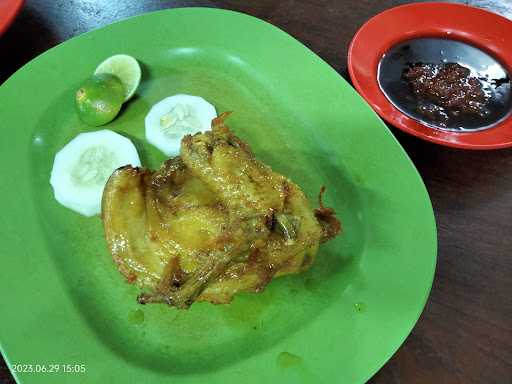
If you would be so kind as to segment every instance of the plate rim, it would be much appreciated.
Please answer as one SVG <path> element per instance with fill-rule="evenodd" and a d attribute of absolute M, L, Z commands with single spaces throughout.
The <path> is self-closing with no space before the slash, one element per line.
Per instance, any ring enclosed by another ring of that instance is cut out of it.
<path fill-rule="evenodd" d="M 14 21 L 16 17 L 21 11 L 25 2 L 25 0 L 14 0 L 11 5 L 9 3 L 10 9 L 9 7 L 8 12 L 6 15 L 2 15 L 0 25 L 0 36 L 5 32 Z"/>

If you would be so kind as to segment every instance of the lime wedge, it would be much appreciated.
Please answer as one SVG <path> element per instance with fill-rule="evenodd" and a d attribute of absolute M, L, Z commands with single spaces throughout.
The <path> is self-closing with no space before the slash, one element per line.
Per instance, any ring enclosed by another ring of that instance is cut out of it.
<path fill-rule="evenodd" d="M 117 76 L 121 81 L 125 89 L 125 94 L 124 101 L 126 101 L 132 97 L 136 90 L 140 82 L 141 76 L 141 69 L 136 59 L 131 56 L 124 54 L 118 54 L 110 57 L 103 61 L 96 69 L 94 73 L 96 74 L 107 73 Z"/>

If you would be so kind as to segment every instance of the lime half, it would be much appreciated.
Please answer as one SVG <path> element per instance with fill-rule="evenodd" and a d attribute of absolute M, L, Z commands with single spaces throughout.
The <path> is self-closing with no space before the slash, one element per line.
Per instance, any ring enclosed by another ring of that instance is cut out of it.
<path fill-rule="evenodd" d="M 120 110 L 124 99 L 125 89 L 121 81 L 117 76 L 106 73 L 96 74 L 85 81 L 77 91 L 75 95 L 75 102 L 77 114 L 82 121 L 91 126 L 99 126 L 107 123 L 114 119 Z"/>
<path fill-rule="evenodd" d="M 124 101 L 126 101 L 132 97 L 136 90 L 140 82 L 141 76 L 141 69 L 136 59 L 131 56 L 124 54 L 118 54 L 110 57 L 103 61 L 96 69 L 94 73 L 96 74 L 107 73 L 117 76 L 121 81 L 125 89 L 125 94 Z"/>

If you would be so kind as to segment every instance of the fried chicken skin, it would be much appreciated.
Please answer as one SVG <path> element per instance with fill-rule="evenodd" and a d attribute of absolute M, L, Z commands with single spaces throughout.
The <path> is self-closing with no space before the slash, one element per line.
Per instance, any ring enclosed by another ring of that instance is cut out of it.
<path fill-rule="evenodd" d="M 168 160 L 156 171 L 128 166 L 116 170 L 111 176 L 104 190 L 102 204 L 102 216 L 108 248 L 119 270 L 130 283 L 137 284 L 143 291 L 138 298 L 139 303 L 166 303 L 181 309 L 188 308 L 194 301 L 206 301 L 217 304 L 230 302 L 237 292 L 260 292 L 274 277 L 302 271 L 312 266 L 320 243 L 337 235 L 341 228 L 333 210 L 320 205 L 316 210 L 311 209 L 305 196 L 298 186 L 256 159 L 249 146 L 232 133 L 224 122 L 228 114 L 224 113 L 212 121 L 212 130 L 182 138 L 180 156 Z"/>

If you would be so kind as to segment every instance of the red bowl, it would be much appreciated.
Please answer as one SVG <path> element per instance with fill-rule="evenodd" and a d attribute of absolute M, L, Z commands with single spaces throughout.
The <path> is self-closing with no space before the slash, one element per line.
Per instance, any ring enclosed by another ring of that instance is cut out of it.
<path fill-rule="evenodd" d="M 17 14 L 20 12 L 24 2 L 24 0 L 0 0 L 0 34 L 2 34 L 10 25 L 13 21 Z"/>
<path fill-rule="evenodd" d="M 377 78 L 378 65 L 384 53 L 397 44 L 407 40 L 424 37 L 441 37 L 461 41 L 477 47 L 491 55 L 503 65 L 512 74 L 512 22 L 504 17 L 481 9 L 459 4 L 434 2 L 403 5 L 389 9 L 377 15 L 364 24 L 355 35 L 350 46 L 348 56 L 348 67 L 351 78 L 356 89 L 382 118 L 402 130 L 413 135 L 438 144 L 467 149 L 492 149 L 512 147 L 512 115 L 490 129 L 473 132 L 457 132 L 445 131 L 429 127 L 407 116 L 392 105 L 380 89 Z"/>

